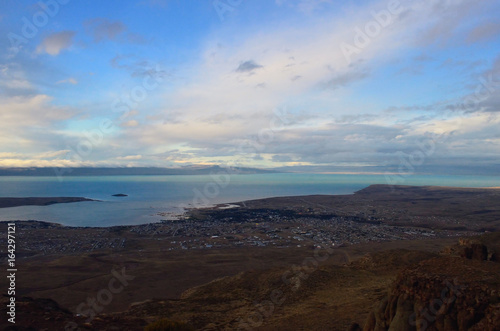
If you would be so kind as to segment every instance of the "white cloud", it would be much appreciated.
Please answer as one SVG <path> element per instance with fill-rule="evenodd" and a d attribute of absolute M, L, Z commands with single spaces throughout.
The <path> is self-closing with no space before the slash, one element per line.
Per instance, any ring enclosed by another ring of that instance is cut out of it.
<path fill-rule="evenodd" d="M 27 92 L 32 91 L 34 88 L 32 83 L 27 79 L 25 74 L 21 68 L 19 64 L 13 63 L 9 63 L 5 64 L 0 64 L 0 86 L 7 91 L 14 91 L 18 93 L 22 91 Z"/>
<path fill-rule="evenodd" d="M 275 0 L 280 4 L 308 14 L 293 13 L 305 19 L 291 22 L 284 19 L 268 24 L 262 22 L 248 29 L 240 28 L 237 35 L 231 21 L 226 22 L 205 41 L 195 63 L 176 66 L 175 74 L 178 80 L 170 80 L 149 94 L 146 100 L 127 113 L 115 114 L 116 132 L 105 136 L 102 145 L 94 148 L 88 159 L 113 160 L 100 162 L 71 160 L 68 164 L 121 164 L 125 161 L 141 160 L 144 164 L 156 162 L 226 162 L 239 158 L 251 164 L 338 164 L 345 162 L 352 164 L 379 164 L 392 153 L 410 148 L 419 136 L 431 133 L 445 133 L 450 136 L 449 153 L 471 154 L 498 150 L 499 137 L 493 129 L 500 124 L 495 116 L 479 114 L 482 110 L 497 111 L 500 100 L 497 93 L 477 104 L 477 114 L 468 114 L 464 123 L 459 112 L 446 117 L 439 113 L 446 107 L 433 102 L 429 108 L 417 104 L 413 106 L 386 91 L 384 96 L 395 106 L 392 112 L 380 112 L 388 106 L 363 102 L 364 95 L 359 95 L 359 102 L 353 92 L 369 84 L 368 94 L 379 92 L 372 76 L 408 59 L 406 54 L 411 54 L 411 66 L 420 58 L 419 73 L 425 73 L 429 65 L 442 62 L 441 53 L 432 51 L 456 44 L 488 40 L 497 30 L 496 23 L 478 25 L 474 15 L 484 8 L 471 1 L 401 0 L 403 11 L 353 55 L 351 63 L 344 57 L 340 47 L 342 43 L 355 44 L 356 29 L 366 30 L 367 24 L 375 20 L 371 13 L 387 10 L 389 0 L 343 4 L 338 12 L 329 12 L 336 2 L 324 0 Z M 62 164 L 57 158 L 65 157 L 66 138 L 73 147 L 86 138 L 82 132 L 95 118 L 91 115 L 84 121 L 72 123 L 77 129 L 65 128 L 65 122 L 73 113 L 70 109 L 53 106 L 51 97 L 35 92 L 29 80 L 9 67 L 0 67 L 0 87 L 11 90 L 24 90 L 25 97 L 11 92 L 8 97 L 0 96 L 0 144 L 7 147 L 0 158 L 21 164 L 36 164 L 37 160 L 52 164 Z M 152 69 L 151 63 L 127 50 L 109 56 L 112 66 L 126 71 L 136 80 L 160 73 L 162 78 L 173 78 L 165 72 Z M 124 23 L 103 18 L 88 21 L 84 24 L 94 41 L 118 40 L 125 41 L 128 31 Z M 74 35 L 63 32 L 47 36 L 38 47 L 36 51 L 56 55 L 72 45 Z M 259 134 L 270 128 L 274 110 L 288 105 L 287 126 L 274 132 L 268 143 L 260 143 Z M 244 142 L 256 143 L 260 149 L 240 158 L 238 148 Z M 77 80 L 69 74 L 58 78 L 57 84 L 78 84 Z M 416 48 L 428 50 L 431 57 L 416 57 Z M 17 150 L 54 151 L 45 153 L 16 154 Z M 443 93 L 442 104 L 451 95 Z M 157 94 L 162 94 L 160 103 L 156 102 Z M 381 82 L 381 88 L 387 88 L 387 82 Z M 474 147 L 482 142 L 486 143 L 480 148 Z"/>
<path fill-rule="evenodd" d="M 0 112 L 0 126 L 5 127 L 12 127 L 16 128 L 25 127 L 32 127 L 37 126 L 44 127 L 54 121 L 61 121 L 67 119 L 72 116 L 72 112 L 65 108 L 55 107 L 50 104 L 53 98 L 47 95 L 41 94 L 31 96 L 0 97 L 0 102 L 2 105 L 2 112 Z"/>
<path fill-rule="evenodd" d="M 277 5 L 282 5 L 286 4 L 293 7 L 302 12 L 308 14 L 310 14 L 317 10 L 321 9 L 323 5 L 333 3 L 333 1 L 331 0 L 277 0 L 275 1 Z"/>
<path fill-rule="evenodd" d="M 122 127 L 137 127 L 139 124 L 140 123 L 136 120 L 128 120 L 130 121 L 126 121 L 122 123 L 121 124 Z"/>
<path fill-rule="evenodd" d="M 16 96 L 12 97 L 0 96 L 0 102 L 2 109 L 0 113 L 0 144 L 4 150 L 12 152 L 15 151 L 26 153 L 48 149 L 50 145 L 58 143 L 60 138 L 55 131 L 58 124 L 75 115 L 73 110 L 63 107 L 57 107 L 51 104 L 52 98 L 46 95 L 38 94 L 39 95 Z"/>
<path fill-rule="evenodd" d="M 37 53 L 46 53 L 53 56 L 57 55 L 62 51 L 69 48 L 72 45 L 75 32 L 71 31 L 61 31 L 63 32 L 54 33 L 44 38 L 40 44 L 36 49 Z"/>
<path fill-rule="evenodd" d="M 4 168 L 15 167 L 53 167 L 57 168 L 68 167 L 90 167 L 98 165 L 108 165 L 108 163 L 98 163 L 86 161 L 68 160 L 64 159 L 54 160 L 25 159 L 0 159 L 0 167 L 6 167 Z"/>
<path fill-rule="evenodd" d="M 22 158 L 23 156 L 23 154 L 14 152 L 2 152 L 4 153 L 0 153 L 0 159 L 5 159 Z"/>
<path fill-rule="evenodd" d="M 75 78 L 71 77 L 70 78 L 58 81 L 58 82 L 55 83 L 58 84 L 70 84 L 74 85 L 78 84 L 78 82 Z"/>
<path fill-rule="evenodd" d="M 59 158 L 66 155 L 72 151 L 69 150 L 61 150 L 57 151 L 54 151 L 42 153 L 37 154 L 33 156 L 33 158 L 38 159 L 50 159 Z"/>
<path fill-rule="evenodd" d="M 342 42 L 353 42 L 356 26 L 363 27 L 368 20 L 374 20 L 370 13 L 373 8 L 384 9 L 388 5 L 384 0 L 365 8 L 351 17 L 332 20 L 320 20 L 315 24 L 294 25 L 294 29 L 284 25 L 271 29 L 267 26 L 260 31 L 253 31 L 247 35 L 240 35 L 237 42 L 226 41 L 223 33 L 207 42 L 201 62 L 188 69 L 187 73 L 191 74 L 188 82 L 174 89 L 169 86 L 169 90 L 165 95 L 164 118 L 168 118 L 172 112 L 178 114 L 175 121 L 151 120 L 142 124 L 140 130 L 126 130 L 124 136 L 154 148 L 163 142 L 195 144 L 201 141 L 217 143 L 221 141 L 237 141 L 251 135 L 257 135 L 261 129 L 268 127 L 274 109 L 288 103 L 292 109 L 305 107 L 309 117 L 319 116 L 323 118 L 347 115 L 353 115 L 352 110 L 344 108 L 334 102 L 345 94 L 350 85 L 367 78 L 371 61 L 389 58 L 407 44 L 404 23 L 395 21 L 393 26 L 386 28 L 358 57 L 364 63 L 353 66 L 349 65 L 339 47 Z M 325 120 L 319 120 L 316 124 L 305 122 L 300 124 L 307 127 L 322 124 Z M 325 86 L 338 89 L 334 92 L 325 90 Z M 209 120 L 217 117 L 217 121 Z"/>
<path fill-rule="evenodd" d="M 139 160 L 143 158 L 142 155 L 130 155 L 122 157 L 118 157 L 115 159 L 120 160 Z"/>

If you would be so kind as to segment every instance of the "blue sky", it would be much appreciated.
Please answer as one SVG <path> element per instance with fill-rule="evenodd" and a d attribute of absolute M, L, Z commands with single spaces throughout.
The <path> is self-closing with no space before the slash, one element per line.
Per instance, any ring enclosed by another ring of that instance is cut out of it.
<path fill-rule="evenodd" d="M 0 6 L 0 167 L 154 166 L 175 167 L 196 164 L 240 165 L 266 168 L 289 167 L 302 171 L 335 172 L 373 172 L 396 171 L 407 163 L 418 172 L 445 172 L 498 173 L 500 145 L 498 110 L 500 106 L 500 5 L 499 1 L 431 0 L 427 1 L 233 0 L 182 1 L 178 0 L 105 1 L 45 0 L 40 2 L 4 0 Z M 434 148 L 425 150 L 421 147 L 427 143 Z"/>

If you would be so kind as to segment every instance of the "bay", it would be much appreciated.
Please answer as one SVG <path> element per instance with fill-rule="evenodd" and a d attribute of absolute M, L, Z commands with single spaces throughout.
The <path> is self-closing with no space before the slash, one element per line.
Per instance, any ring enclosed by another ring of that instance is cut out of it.
<path fill-rule="evenodd" d="M 63 177 L 61 181 L 56 177 L 0 177 L 0 197 L 85 197 L 98 200 L 100 202 L 84 202 L 43 206 L 26 206 L 0 209 L 0 220 L 35 220 L 53 222 L 71 226 L 102 226 L 129 225 L 156 222 L 182 212 L 182 207 L 195 207 L 269 197 L 320 194 L 350 194 L 372 184 L 389 184 L 384 175 L 335 174 L 308 174 L 286 173 L 272 174 L 232 175 L 222 173 L 218 175 L 150 176 L 123 176 Z M 500 176 L 457 176 L 413 175 L 402 178 L 399 184 L 465 187 L 500 187 Z M 112 197 L 118 193 L 128 194 L 128 197 Z"/>

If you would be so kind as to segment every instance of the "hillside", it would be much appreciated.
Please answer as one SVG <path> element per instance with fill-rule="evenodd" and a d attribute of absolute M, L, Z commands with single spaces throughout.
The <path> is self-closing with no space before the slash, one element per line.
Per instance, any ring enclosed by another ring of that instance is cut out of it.
<path fill-rule="evenodd" d="M 180 321 L 200 330 L 232 330 L 236 329 L 285 330 L 416 330 L 415 324 L 428 326 L 427 330 L 493 330 L 500 325 L 500 310 L 498 294 L 500 289 L 500 262 L 491 260 L 499 252 L 500 232 L 457 242 L 440 252 L 400 249 L 391 249 L 368 254 L 347 264 L 328 263 L 328 254 L 323 256 L 325 260 L 315 265 L 313 255 L 294 267 L 276 268 L 243 272 L 231 277 L 223 277 L 185 291 L 178 300 L 154 298 L 141 303 L 134 303 L 126 312 L 101 314 L 90 319 L 84 316 L 76 317 L 50 300 L 34 299 L 23 299 L 21 307 L 29 308 L 30 314 L 21 319 L 25 325 L 64 325 L 70 322 L 90 330 L 141 330 L 148 324 L 163 318 Z M 438 307 L 431 317 L 422 312 L 446 292 L 446 298 L 450 298 L 448 304 Z M 482 245 L 487 248 L 487 260 L 469 259 L 466 252 Z"/>
<path fill-rule="evenodd" d="M 415 187 L 371 186 L 352 195 L 287 197 L 238 202 L 229 208 L 225 205 L 191 210 L 183 219 L 153 224 L 104 228 L 75 228 L 37 221 L 16 222 L 16 255 L 20 270 L 16 276 L 17 286 L 18 328 L 22 330 L 64 329 L 113 330 L 143 330 L 146 325 L 165 318 L 202 330 L 260 329 L 267 330 L 415 330 L 411 324 L 427 322 L 429 330 L 463 329 L 492 330 L 498 326 L 498 311 L 500 232 L 485 233 L 478 230 L 496 227 L 500 219 L 496 216 L 500 205 L 498 190 Z M 460 296 L 439 310 L 434 319 L 426 317 L 422 312 L 448 285 L 460 286 Z M 109 298 L 104 295 L 117 272 L 129 275 L 131 280 Z M 3 297 L 0 313 L 5 315 L 7 297 Z M 0 252 L 7 247 L 5 239 L 0 239 Z M 6 278 L 0 280 L 0 286 L 8 288 Z M 0 222 L 5 233 L 7 223 Z"/>

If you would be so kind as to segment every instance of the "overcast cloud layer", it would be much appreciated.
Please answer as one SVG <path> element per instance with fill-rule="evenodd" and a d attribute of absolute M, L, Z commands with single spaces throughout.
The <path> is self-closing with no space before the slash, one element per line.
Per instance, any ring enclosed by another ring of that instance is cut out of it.
<path fill-rule="evenodd" d="M 500 4 L 497 0 L 331 1 L 327 0 L 177 1 L 110 1 L 105 3 L 69 1 L 42 1 L 46 6 L 27 1 L 5 0 L 0 6 L 0 167 L 151 166 L 179 166 L 193 164 L 218 164 L 333 172 L 396 172 L 404 166 L 416 172 L 498 174 L 500 149 Z"/>

